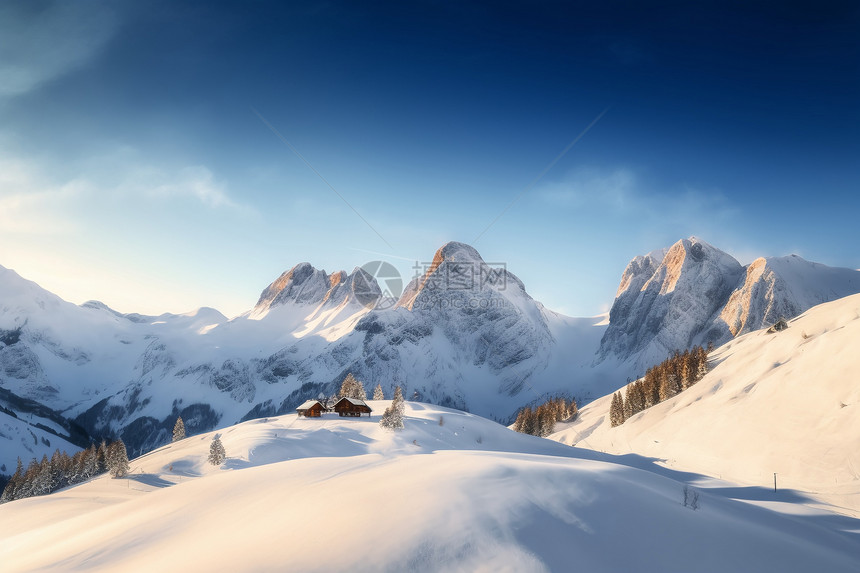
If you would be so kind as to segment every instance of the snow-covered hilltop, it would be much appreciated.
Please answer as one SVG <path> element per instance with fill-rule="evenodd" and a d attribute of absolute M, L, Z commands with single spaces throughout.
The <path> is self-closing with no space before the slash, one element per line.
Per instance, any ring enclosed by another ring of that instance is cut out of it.
<path fill-rule="evenodd" d="M 734 488 L 695 475 L 666 472 L 633 455 L 620 459 L 513 432 L 481 417 L 424 403 L 406 402 L 405 429 L 395 433 L 382 430 L 377 422 L 388 401 L 371 401 L 372 418 L 346 419 L 328 415 L 313 420 L 292 415 L 250 421 L 173 443 L 132 461 L 129 478 L 98 477 L 44 497 L 19 500 L 0 506 L 0 559 L 4 572 L 85 570 L 92 571 L 214 570 L 239 571 L 475 571 L 534 572 L 584 570 L 597 573 L 634 570 L 643 572 L 700 571 L 855 572 L 860 566 L 857 540 L 845 531 L 856 525 L 833 514 L 783 502 L 786 497 Z M 215 435 L 226 447 L 227 461 L 217 467 L 206 462 Z M 765 498 L 771 507 L 757 505 Z"/>
<path fill-rule="evenodd" d="M 710 340 L 717 342 L 768 324 L 780 313 L 790 317 L 817 303 L 860 290 L 859 272 L 829 268 L 794 257 L 756 261 L 745 271 L 732 257 L 693 237 L 634 260 L 625 270 L 607 327 L 602 318 L 570 318 L 552 312 L 531 297 L 522 282 L 509 270 L 488 265 L 472 246 L 452 242 L 440 247 L 426 271 L 407 286 L 396 304 L 374 305 L 386 291 L 363 269 L 329 274 L 304 262 L 291 268 L 264 289 L 254 309 L 230 321 L 214 309 L 202 309 L 183 315 L 148 316 L 118 313 L 98 302 L 71 305 L 11 271 L 0 268 L 0 388 L 10 393 L 9 403 L 33 400 L 66 422 L 57 437 L 74 441 L 72 421 L 93 437 L 123 437 L 133 455 L 166 443 L 176 416 L 182 414 L 191 434 L 253 418 L 286 414 L 307 398 L 333 394 L 349 371 L 371 388 L 379 382 L 388 393 L 400 385 L 405 395 L 508 422 L 520 407 L 563 393 L 584 402 L 610 392 L 675 349 Z M 15 421 L 15 446 L 4 447 L 0 464 L 14 465 L 16 455 L 31 456 L 20 440 L 28 439 L 26 415 Z"/>

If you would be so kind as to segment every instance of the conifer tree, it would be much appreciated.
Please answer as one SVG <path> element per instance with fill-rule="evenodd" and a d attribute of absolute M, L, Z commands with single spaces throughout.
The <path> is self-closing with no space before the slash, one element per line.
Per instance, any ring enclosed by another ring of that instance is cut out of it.
<path fill-rule="evenodd" d="M 103 440 L 102 445 L 97 449 L 94 443 L 89 449 L 86 458 L 85 479 L 98 475 L 107 471 L 107 447 Z"/>
<path fill-rule="evenodd" d="M 338 398 L 355 398 L 357 391 L 357 385 L 358 383 L 351 372 L 347 374 L 347 375 L 343 381 L 340 390 L 338 394 Z"/>
<path fill-rule="evenodd" d="M 209 463 L 219 466 L 226 460 L 226 452 L 218 434 L 216 434 L 213 439 L 210 445 L 210 450 L 208 458 Z"/>
<path fill-rule="evenodd" d="M 3 503 L 17 499 L 16 495 L 16 491 L 19 487 L 24 475 L 23 464 L 21 458 L 18 456 L 16 469 L 0 496 L 0 503 Z"/>
<path fill-rule="evenodd" d="M 56 449 L 51 459 L 51 491 L 55 491 L 70 484 L 70 464 L 71 460 L 66 452 Z"/>
<path fill-rule="evenodd" d="M 539 425 L 537 413 L 530 407 L 525 407 L 520 414 L 522 416 L 521 431 L 523 433 L 533 435 L 537 435 L 539 431 Z"/>
<path fill-rule="evenodd" d="M 125 477 L 129 471 L 129 462 L 126 447 L 123 440 L 119 439 L 108 446 L 107 455 L 108 471 L 113 478 L 118 478 Z"/>
<path fill-rule="evenodd" d="M 552 404 L 546 404 L 537 409 L 537 422 L 538 428 L 537 435 L 544 437 L 548 436 L 553 432 L 556 421 L 556 414 Z"/>
<path fill-rule="evenodd" d="M 623 406 L 623 417 L 625 421 L 630 418 L 633 414 L 632 406 L 631 393 L 632 384 L 627 386 L 624 398 L 622 402 Z"/>
<path fill-rule="evenodd" d="M 367 396 L 366 391 L 362 382 L 357 380 L 354 386 L 353 394 L 352 398 L 360 399 L 363 400 L 367 400 Z"/>
<path fill-rule="evenodd" d="M 401 388 L 398 386 L 395 390 L 394 397 L 390 406 L 385 411 L 380 420 L 380 426 L 387 429 L 396 430 L 404 428 L 404 419 L 405 405 Z"/>
<path fill-rule="evenodd" d="M 175 424 L 173 430 L 172 442 L 176 442 L 185 438 L 186 436 L 185 430 L 185 426 L 181 416 L 178 416 Z"/>
<path fill-rule="evenodd" d="M 619 392 L 613 393 L 609 414 L 611 427 L 616 427 L 624 422 L 623 401 Z"/>
<path fill-rule="evenodd" d="M 37 471 L 32 482 L 32 490 L 30 495 L 35 496 L 45 495 L 51 492 L 52 473 L 50 460 L 48 459 L 46 454 L 44 454 L 42 460 L 39 462 Z"/>
<path fill-rule="evenodd" d="M 93 448 L 95 454 L 90 462 L 94 464 L 90 475 L 99 475 L 106 472 L 108 470 L 107 463 L 107 444 L 103 439 L 97 449 Z"/>
<path fill-rule="evenodd" d="M 384 393 L 381 384 L 377 384 L 373 392 L 373 400 L 384 400 Z"/>
<path fill-rule="evenodd" d="M 401 387 L 397 386 L 395 389 L 392 402 L 392 406 L 398 411 L 401 417 L 405 414 L 405 401 L 403 396 Z"/>

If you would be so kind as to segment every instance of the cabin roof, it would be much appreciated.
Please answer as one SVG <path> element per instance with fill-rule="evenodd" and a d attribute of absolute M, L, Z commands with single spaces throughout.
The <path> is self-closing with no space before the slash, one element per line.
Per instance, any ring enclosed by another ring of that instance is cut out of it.
<path fill-rule="evenodd" d="M 322 404 L 318 401 L 320 400 L 308 400 L 296 408 L 297 411 L 306 410 L 312 408 L 315 404 L 319 404 L 322 408 Z"/>
<path fill-rule="evenodd" d="M 370 408 L 364 400 L 354 398 L 344 397 L 339 399 L 335 406 L 345 400 L 349 401 L 352 404 L 356 406 L 362 406 Z"/>

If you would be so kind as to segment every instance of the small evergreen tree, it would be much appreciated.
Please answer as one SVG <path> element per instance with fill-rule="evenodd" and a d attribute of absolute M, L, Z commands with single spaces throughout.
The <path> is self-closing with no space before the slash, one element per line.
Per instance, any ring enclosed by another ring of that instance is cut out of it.
<path fill-rule="evenodd" d="M 18 499 L 16 496 L 16 491 L 19 487 L 24 475 L 23 464 L 21 458 L 18 456 L 16 469 L 0 496 L 0 504 Z"/>
<path fill-rule="evenodd" d="M 94 443 L 89 449 L 86 457 L 85 480 L 107 471 L 107 463 L 106 459 L 107 451 L 107 446 L 102 442 L 104 446 L 97 449 Z"/>
<path fill-rule="evenodd" d="M 37 472 L 35 474 L 32 484 L 31 496 L 36 496 L 45 495 L 51 492 L 51 466 L 50 461 L 45 454 L 39 463 Z"/>
<path fill-rule="evenodd" d="M 383 390 L 381 386 L 381 384 L 377 384 L 373 392 L 373 400 L 383 400 L 385 399 Z"/>
<path fill-rule="evenodd" d="M 397 430 L 404 428 L 404 419 L 405 405 L 401 388 L 398 386 L 395 390 L 394 397 L 390 406 L 385 411 L 380 420 L 380 426 L 386 429 Z"/>
<path fill-rule="evenodd" d="M 95 466 L 92 470 L 90 475 L 99 475 L 106 472 L 108 470 L 107 463 L 107 444 L 103 439 L 97 449 L 94 448 L 95 455 L 91 461 Z"/>
<path fill-rule="evenodd" d="M 125 477 L 129 471 L 129 462 L 126 447 L 123 440 L 119 439 L 108 446 L 107 455 L 108 471 L 113 478 L 118 478 Z"/>
<path fill-rule="evenodd" d="M 354 395 L 351 397 L 363 400 L 367 400 L 367 396 L 366 391 L 362 382 L 357 380 L 356 379 L 356 383 L 354 387 Z"/>
<path fill-rule="evenodd" d="M 624 422 L 624 412 L 623 399 L 619 392 L 613 393 L 609 414 L 611 427 L 616 427 L 620 425 Z"/>
<path fill-rule="evenodd" d="M 343 381 L 340 390 L 338 394 L 338 398 L 354 398 L 356 397 L 358 381 L 355 378 L 351 372 L 347 374 L 347 375 Z"/>
<path fill-rule="evenodd" d="M 185 426 L 181 416 L 178 416 L 177 420 L 174 426 L 173 431 L 172 442 L 176 442 L 180 440 L 185 439 L 186 435 L 185 430 Z"/>
<path fill-rule="evenodd" d="M 216 434 L 213 439 L 210 445 L 210 450 L 208 458 L 209 463 L 219 466 L 226 460 L 226 452 L 218 434 Z"/>
<path fill-rule="evenodd" d="M 395 389 L 392 402 L 392 406 L 398 411 L 401 417 L 405 414 L 405 401 L 403 396 L 401 387 L 397 386 Z"/>

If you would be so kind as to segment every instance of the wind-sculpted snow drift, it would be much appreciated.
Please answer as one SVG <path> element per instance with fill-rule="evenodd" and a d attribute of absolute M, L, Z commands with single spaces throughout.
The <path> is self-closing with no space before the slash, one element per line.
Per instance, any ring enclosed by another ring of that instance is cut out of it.
<path fill-rule="evenodd" d="M 817 303 L 860 290 L 859 272 L 808 263 L 796 257 L 755 261 L 746 271 L 730 256 L 693 237 L 662 251 L 633 259 L 625 272 L 606 327 L 602 317 L 575 319 L 554 313 L 530 297 L 523 283 L 508 270 L 487 264 L 472 246 L 450 242 L 438 250 L 426 272 L 409 283 L 396 304 L 367 304 L 384 291 L 363 269 L 327 273 L 304 262 L 288 270 L 263 291 L 255 308 L 231 321 L 212 308 L 181 315 L 148 316 L 118 313 L 95 301 L 76 307 L 0 266 L 0 384 L 12 397 L 36 401 L 69 423 L 54 430 L 58 437 L 72 438 L 72 421 L 94 437 L 122 437 L 133 455 L 167 443 L 176 415 L 183 415 L 189 435 L 246 419 L 285 413 L 309 397 L 333 394 L 350 371 L 370 389 L 379 382 L 388 396 L 399 385 L 407 397 L 474 412 L 507 423 L 521 406 L 563 393 L 584 402 L 612 391 L 672 350 L 708 340 L 718 343 L 736 334 L 765 326 L 779 314 L 796 314 Z M 4 448 L 1 463 L 14 468 L 15 457 L 33 454 L 16 441 L 17 446 Z M 0 416 L 12 417 L 16 408 L 7 401 Z M 24 415 L 15 423 L 16 433 L 28 439 L 19 426 L 27 421 Z"/>

